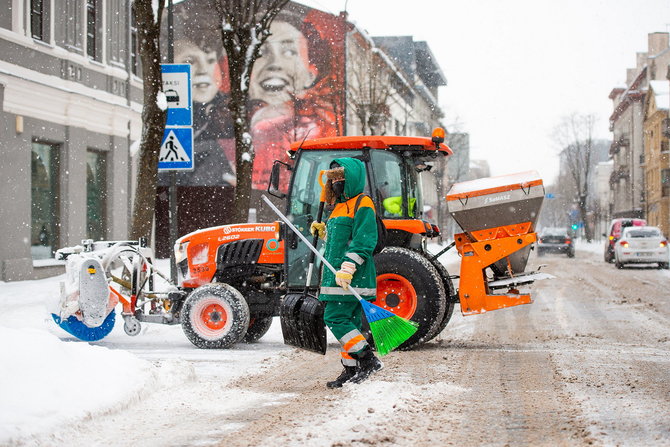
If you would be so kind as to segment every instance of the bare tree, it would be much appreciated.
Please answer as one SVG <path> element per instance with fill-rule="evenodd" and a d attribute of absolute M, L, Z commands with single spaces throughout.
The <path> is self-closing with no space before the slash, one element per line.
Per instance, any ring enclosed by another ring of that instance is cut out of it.
<path fill-rule="evenodd" d="M 562 149 L 561 154 L 561 169 L 565 171 L 566 178 L 570 180 L 575 191 L 575 201 L 579 209 L 584 226 L 585 236 L 589 243 L 593 238 L 591 227 L 587 222 L 588 211 L 587 202 L 589 195 L 589 183 L 592 164 L 591 160 L 594 149 L 594 140 L 593 136 L 596 117 L 592 114 L 581 115 L 574 113 L 569 116 L 563 117 L 554 132 L 554 138 Z"/>
<path fill-rule="evenodd" d="M 261 47 L 270 34 L 271 22 L 290 0 L 211 0 L 219 20 L 223 46 L 227 54 L 230 85 L 230 108 L 233 124 L 235 143 L 235 161 L 237 181 L 235 192 L 233 218 L 238 222 L 247 222 L 251 191 L 253 163 L 255 155 L 250 130 L 250 124 L 247 112 L 250 78 L 253 67 L 260 54 Z"/>
<path fill-rule="evenodd" d="M 140 56 L 142 65 L 143 90 L 142 132 L 139 155 L 140 155 L 130 234 L 131 239 L 137 239 L 143 236 L 150 237 L 155 209 L 158 160 L 166 119 L 166 109 L 160 107 L 157 101 L 162 85 L 160 43 L 159 43 L 162 15 L 165 5 L 165 0 L 158 0 L 157 11 L 153 9 L 152 4 L 156 0 L 135 0 L 133 6 L 133 12 L 137 26 Z"/>
<path fill-rule="evenodd" d="M 350 70 L 351 82 L 348 90 L 349 100 L 353 105 L 353 111 L 361 124 L 363 135 L 386 134 L 386 123 L 390 116 L 390 106 L 392 102 L 393 89 L 391 85 L 391 75 L 380 54 L 370 49 L 358 48 L 360 54 L 351 54 L 347 56 L 357 61 Z"/>

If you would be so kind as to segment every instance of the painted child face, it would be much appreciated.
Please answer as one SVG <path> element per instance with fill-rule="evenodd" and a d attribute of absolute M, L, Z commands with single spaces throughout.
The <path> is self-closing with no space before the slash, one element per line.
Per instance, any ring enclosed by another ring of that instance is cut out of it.
<path fill-rule="evenodd" d="M 216 51 L 204 51 L 191 41 L 185 40 L 175 41 L 175 63 L 187 63 L 192 65 L 192 93 L 193 101 L 203 103 L 211 101 L 218 91 L 218 86 L 215 80 L 215 72 L 217 64 L 217 56 Z"/>

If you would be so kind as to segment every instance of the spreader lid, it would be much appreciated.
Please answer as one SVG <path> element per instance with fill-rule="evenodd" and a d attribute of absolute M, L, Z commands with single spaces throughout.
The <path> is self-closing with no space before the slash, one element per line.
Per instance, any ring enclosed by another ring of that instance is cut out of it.
<path fill-rule="evenodd" d="M 488 177 L 454 184 L 446 196 L 447 201 L 479 196 L 496 193 L 519 189 L 525 189 L 535 186 L 542 186 L 543 182 L 536 170 L 493 177 Z"/>

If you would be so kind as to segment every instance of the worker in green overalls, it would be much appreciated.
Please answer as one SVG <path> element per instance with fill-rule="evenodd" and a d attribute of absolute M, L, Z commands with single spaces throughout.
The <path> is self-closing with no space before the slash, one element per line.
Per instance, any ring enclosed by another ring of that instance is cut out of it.
<path fill-rule="evenodd" d="M 325 240 L 325 251 L 324 256 L 329 263 L 339 269 L 335 275 L 328 269 L 323 269 L 319 299 L 325 302 L 324 322 L 341 344 L 343 371 L 335 380 L 327 383 L 328 388 L 340 388 L 345 382 L 360 383 L 384 366 L 375 355 L 361 332 L 362 320 L 362 306 L 350 289 L 354 288 L 361 297 L 367 300 L 376 300 L 376 271 L 373 258 L 373 251 L 377 242 L 377 228 L 374 204 L 368 196 L 363 196 L 355 210 L 358 197 L 364 190 L 366 178 L 364 162 L 353 158 L 337 158 L 330 164 L 330 170 L 326 172 L 326 202 L 335 206 L 326 223 L 313 222 L 310 228 L 312 234 L 318 231 L 320 237 Z"/>

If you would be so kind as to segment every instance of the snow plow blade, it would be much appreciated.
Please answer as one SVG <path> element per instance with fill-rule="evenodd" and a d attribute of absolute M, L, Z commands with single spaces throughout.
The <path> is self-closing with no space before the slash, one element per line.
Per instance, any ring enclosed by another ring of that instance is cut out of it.
<path fill-rule="evenodd" d="M 288 293 L 282 300 L 280 307 L 280 316 L 282 332 L 284 343 L 296 347 L 325 355 L 327 346 L 325 325 L 323 320 L 324 304 L 312 295 L 304 293 Z"/>

